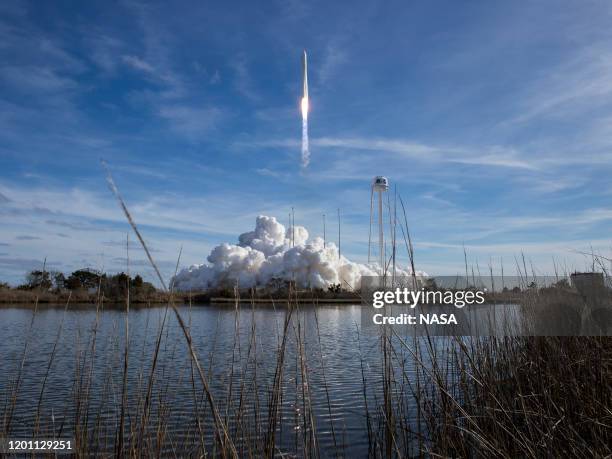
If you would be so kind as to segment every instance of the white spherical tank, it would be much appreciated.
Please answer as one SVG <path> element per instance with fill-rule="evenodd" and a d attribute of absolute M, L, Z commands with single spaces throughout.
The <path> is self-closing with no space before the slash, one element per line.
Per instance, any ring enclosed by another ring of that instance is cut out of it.
<path fill-rule="evenodd" d="M 384 192 L 388 191 L 389 185 L 388 179 L 386 177 L 382 176 L 377 176 L 373 178 L 372 186 L 373 190 L 377 192 Z"/>

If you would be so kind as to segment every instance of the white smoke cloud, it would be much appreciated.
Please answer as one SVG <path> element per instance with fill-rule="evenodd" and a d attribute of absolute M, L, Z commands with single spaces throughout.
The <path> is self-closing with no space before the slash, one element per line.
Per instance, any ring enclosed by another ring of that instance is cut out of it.
<path fill-rule="evenodd" d="M 194 265 L 181 271 L 174 279 L 174 287 L 179 291 L 198 290 L 236 284 L 241 288 L 267 285 L 272 279 L 293 280 L 301 287 L 326 288 L 333 284 L 340 284 L 345 288 L 347 283 L 352 287 L 359 287 L 362 276 L 376 276 L 379 271 L 378 265 L 368 265 L 351 262 L 345 256 L 339 257 L 335 243 L 325 243 L 319 236 L 309 240 L 309 234 L 305 227 L 298 226 L 286 228 L 273 217 L 265 216 L 257 216 L 255 230 L 241 234 L 237 245 L 224 243 L 215 247 L 207 258 L 208 264 Z M 397 269 L 397 275 L 409 275 L 409 272 Z"/>

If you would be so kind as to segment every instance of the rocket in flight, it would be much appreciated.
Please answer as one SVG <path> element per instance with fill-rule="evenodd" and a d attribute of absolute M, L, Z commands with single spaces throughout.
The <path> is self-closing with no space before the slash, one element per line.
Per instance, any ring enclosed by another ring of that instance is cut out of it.
<path fill-rule="evenodd" d="M 301 101 L 302 123 L 302 145 L 301 158 L 302 168 L 304 169 L 309 165 L 310 159 L 308 132 L 308 120 L 309 100 L 308 91 L 307 68 L 307 55 L 304 49 L 302 58 L 303 68 L 303 96 Z"/>
<path fill-rule="evenodd" d="M 308 110 L 309 106 L 308 85 L 307 70 L 307 54 L 304 49 L 302 58 L 303 70 L 303 97 L 301 103 L 301 107 L 303 119 L 307 119 Z"/>
<path fill-rule="evenodd" d="M 305 50 L 303 52 L 303 85 L 304 97 L 308 99 L 308 90 L 307 69 L 307 54 Z"/>

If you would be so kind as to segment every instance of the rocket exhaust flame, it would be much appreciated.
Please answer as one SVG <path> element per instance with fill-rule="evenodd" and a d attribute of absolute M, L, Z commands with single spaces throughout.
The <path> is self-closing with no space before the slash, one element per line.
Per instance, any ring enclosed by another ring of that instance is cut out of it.
<path fill-rule="evenodd" d="M 301 107 L 302 115 L 303 119 L 307 119 L 308 117 L 309 102 L 307 97 L 303 97 L 301 101 Z"/>
<path fill-rule="evenodd" d="M 303 97 L 301 100 L 302 124 L 302 140 L 301 163 L 303 168 L 305 168 L 309 165 L 310 159 L 308 131 L 308 116 L 309 104 L 308 91 L 307 68 L 307 57 L 306 52 L 304 49 L 303 58 Z"/>

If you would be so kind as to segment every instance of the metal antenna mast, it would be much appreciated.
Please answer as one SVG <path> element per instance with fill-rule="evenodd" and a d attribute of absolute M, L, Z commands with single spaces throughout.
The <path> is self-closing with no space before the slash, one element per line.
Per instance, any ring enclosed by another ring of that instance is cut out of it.
<path fill-rule="evenodd" d="M 337 209 L 338 219 L 338 247 L 339 261 L 341 258 L 341 229 L 340 212 L 340 208 Z"/>
<path fill-rule="evenodd" d="M 324 248 L 326 248 L 326 217 L 324 213 L 323 216 L 323 228 L 324 244 Z"/>
<path fill-rule="evenodd" d="M 292 221 L 291 219 L 292 231 L 292 246 L 295 246 L 295 218 L 294 207 L 292 207 L 291 209 L 291 213 Z"/>

